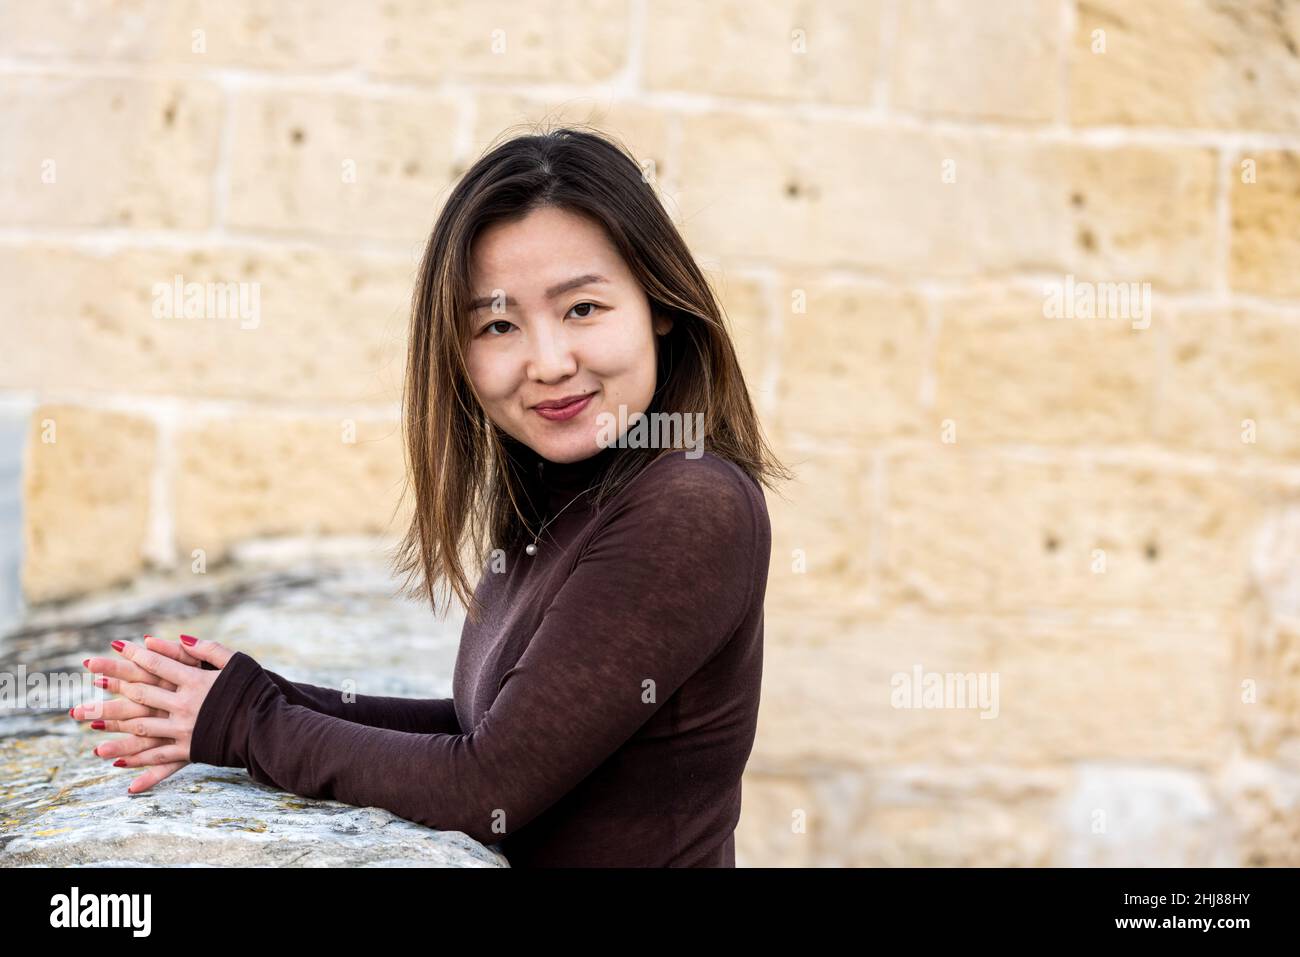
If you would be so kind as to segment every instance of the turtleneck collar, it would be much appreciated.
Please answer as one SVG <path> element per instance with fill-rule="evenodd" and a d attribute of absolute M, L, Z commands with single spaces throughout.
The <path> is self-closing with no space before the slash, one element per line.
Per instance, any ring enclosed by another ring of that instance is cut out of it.
<path fill-rule="evenodd" d="M 532 449 L 508 436 L 503 440 L 510 453 L 519 464 L 522 474 L 528 477 L 529 485 L 538 490 L 538 500 L 551 515 L 568 505 L 571 510 L 580 509 L 584 503 L 574 498 L 585 492 L 580 498 L 588 499 L 605 474 L 618 456 L 620 450 L 616 445 L 601 449 L 591 456 L 572 462 L 558 463 L 545 459 Z"/>

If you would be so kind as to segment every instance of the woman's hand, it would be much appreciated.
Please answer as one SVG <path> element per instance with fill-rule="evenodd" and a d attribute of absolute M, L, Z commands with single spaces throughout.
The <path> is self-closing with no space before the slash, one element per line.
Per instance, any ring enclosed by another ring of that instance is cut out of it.
<path fill-rule="evenodd" d="M 98 729 L 127 732 L 130 737 L 114 739 L 95 748 L 95 754 L 104 757 L 120 756 L 114 765 L 125 767 L 151 767 L 127 789 L 130 794 L 144 791 L 189 763 L 189 745 L 197 715 L 219 671 L 203 670 L 197 663 L 207 661 L 221 669 L 235 652 L 214 642 L 200 641 L 182 635 L 182 639 L 195 642 L 188 650 L 175 643 L 145 635 L 146 648 L 129 642 L 114 642 L 115 648 L 127 659 L 86 659 L 88 668 L 113 675 L 96 681 L 108 690 L 123 695 L 126 700 L 107 701 L 101 709 L 87 706 L 72 709 L 73 718 L 89 716 L 89 712 L 102 711 L 104 718 L 91 724 Z"/>

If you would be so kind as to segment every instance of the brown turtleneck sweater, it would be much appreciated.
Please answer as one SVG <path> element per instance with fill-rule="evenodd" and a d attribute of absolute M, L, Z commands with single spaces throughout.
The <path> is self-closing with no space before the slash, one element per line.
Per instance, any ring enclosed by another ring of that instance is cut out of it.
<path fill-rule="evenodd" d="M 504 554 L 504 571 L 490 558 L 475 591 L 485 610 L 479 622 L 464 624 L 450 700 L 365 696 L 290 682 L 240 652 L 228 661 L 199 711 L 191 745 L 191 761 L 246 769 L 255 780 L 303 795 L 386 809 L 405 819 L 498 845 L 513 866 L 734 866 L 734 832 L 741 808 L 741 779 L 755 736 L 762 668 L 763 606 L 770 555 L 770 529 L 763 490 L 737 466 L 708 452 L 695 460 L 679 449 L 651 464 L 597 510 L 586 492 L 621 450 L 611 447 L 580 463 L 541 463 L 534 492 L 550 518 L 534 557 L 520 545 Z"/>

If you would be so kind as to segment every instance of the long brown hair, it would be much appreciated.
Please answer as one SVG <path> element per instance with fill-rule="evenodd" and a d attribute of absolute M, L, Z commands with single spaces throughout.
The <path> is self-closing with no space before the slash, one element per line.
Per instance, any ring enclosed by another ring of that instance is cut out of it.
<path fill-rule="evenodd" d="M 653 314 L 673 317 L 672 330 L 657 337 L 657 386 L 647 412 L 703 413 L 705 449 L 736 464 L 756 482 L 772 487 L 793 477 L 768 446 L 747 390 L 721 310 L 705 278 L 632 153 L 619 141 L 590 127 L 567 126 L 522 134 L 492 147 L 459 179 L 439 214 L 424 253 L 413 297 L 403 402 L 403 424 L 408 490 L 414 489 L 414 511 L 408 529 L 393 560 L 397 571 L 408 576 L 403 592 L 427 598 L 436 609 L 435 587 L 445 583 L 475 620 L 480 609 L 465 566 L 483 567 L 493 547 L 506 547 L 531 530 L 519 500 L 526 498 L 523 475 L 508 447 L 513 440 L 487 417 L 468 375 L 465 356 L 470 330 L 470 248 L 477 234 L 490 224 L 518 219 L 539 207 L 555 207 L 591 217 L 602 225 L 649 299 Z M 619 451 L 594 497 L 597 507 L 668 449 Z"/>

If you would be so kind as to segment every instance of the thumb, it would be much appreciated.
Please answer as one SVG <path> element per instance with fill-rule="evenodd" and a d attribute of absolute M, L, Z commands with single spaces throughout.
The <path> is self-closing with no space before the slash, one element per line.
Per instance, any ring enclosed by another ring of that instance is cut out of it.
<path fill-rule="evenodd" d="M 222 669 L 229 660 L 236 652 L 214 641 L 201 640 L 189 635 L 181 635 L 180 639 L 189 655 L 213 666 L 217 669 Z"/>

